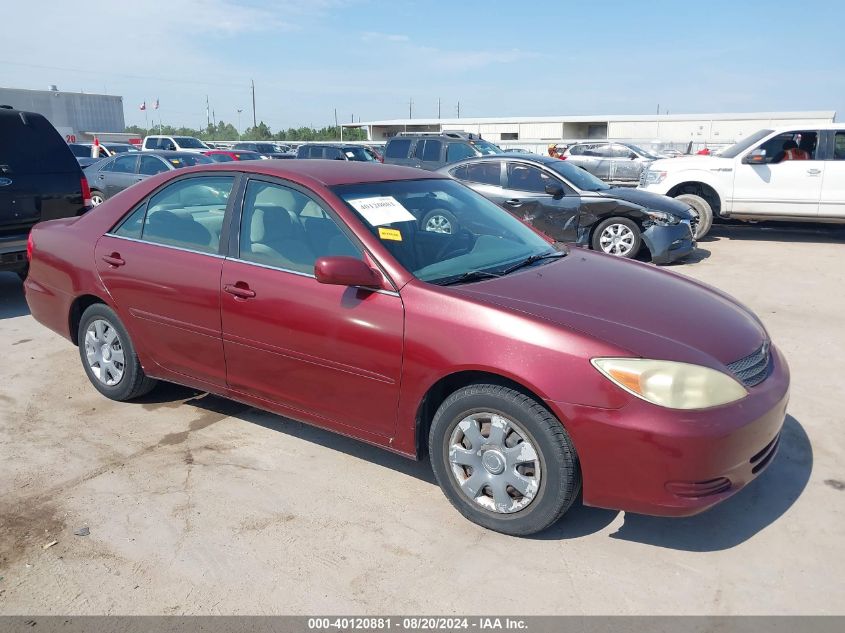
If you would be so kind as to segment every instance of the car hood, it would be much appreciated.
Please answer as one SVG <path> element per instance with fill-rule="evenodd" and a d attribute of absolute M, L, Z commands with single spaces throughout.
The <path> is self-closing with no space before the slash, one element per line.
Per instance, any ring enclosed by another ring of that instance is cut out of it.
<path fill-rule="evenodd" d="M 679 201 L 664 195 L 658 194 L 648 191 L 627 187 L 614 187 L 610 189 L 599 191 L 593 193 L 602 197 L 606 197 L 624 200 L 641 206 L 648 209 L 672 213 L 682 219 L 692 219 L 692 215 L 689 211 L 689 206 Z"/>
<path fill-rule="evenodd" d="M 680 275 L 648 265 L 572 247 L 566 257 L 498 278 L 448 288 L 470 298 L 531 315 L 569 329 L 577 330 L 641 357 L 687 362 L 717 368 L 747 356 L 759 348 L 768 335 L 755 315 L 731 297 L 713 288 Z"/>

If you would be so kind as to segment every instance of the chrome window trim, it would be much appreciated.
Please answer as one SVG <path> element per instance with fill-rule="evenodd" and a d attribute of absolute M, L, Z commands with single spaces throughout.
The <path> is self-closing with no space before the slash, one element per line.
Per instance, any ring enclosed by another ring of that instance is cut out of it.
<path fill-rule="evenodd" d="M 200 255 L 204 255 L 224 260 L 225 256 L 218 253 L 211 253 L 203 251 L 199 251 L 178 246 L 153 242 L 146 240 L 119 235 L 109 232 L 108 232 L 103 235 L 117 239 L 144 244 L 166 248 Z"/>

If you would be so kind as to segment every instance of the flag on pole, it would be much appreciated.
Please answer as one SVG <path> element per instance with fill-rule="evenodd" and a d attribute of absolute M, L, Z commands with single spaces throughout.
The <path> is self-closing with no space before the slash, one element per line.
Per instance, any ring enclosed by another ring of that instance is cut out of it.
<path fill-rule="evenodd" d="M 153 106 L 155 110 L 159 109 L 159 100 L 157 97 Z"/>
<path fill-rule="evenodd" d="M 145 101 L 141 103 L 139 109 L 143 111 L 146 110 L 146 105 Z"/>

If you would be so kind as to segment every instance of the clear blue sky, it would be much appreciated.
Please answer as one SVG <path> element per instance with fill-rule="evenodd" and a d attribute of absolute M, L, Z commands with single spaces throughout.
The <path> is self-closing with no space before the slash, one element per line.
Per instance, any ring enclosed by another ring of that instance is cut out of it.
<path fill-rule="evenodd" d="M 0 86 L 44 89 L 52 83 L 64 90 L 113 93 L 124 96 L 127 123 L 144 123 L 138 104 L 159 98 L 164 123 L 204 126 L 206 94 L 217 118 L 236 123 L 240 107 L 242 127 L 251 123 L 250 79 L 255 79 L 258 116 L 274 128 L 304 125 L 322 126 L 333 122 L 335 107 L 341 121 L 406 117 L 409 99 L 414 99 L 414 117 L 435 117 L 439 97 L 444 117 L 453 116 L 459 100 L 462 116 L 655 113 L 657 106 L 672 113 L 745 111 L 834 110 L 845 113 L 845 2 L 812 0 L 799 2 L 744 0 L 604 2 L 464 0 L 460 1 L 362 0 L 153 0 L 131 4 L 109 0 L 30 0 L 5 7 L 0 53 L 4 68 Z"/>

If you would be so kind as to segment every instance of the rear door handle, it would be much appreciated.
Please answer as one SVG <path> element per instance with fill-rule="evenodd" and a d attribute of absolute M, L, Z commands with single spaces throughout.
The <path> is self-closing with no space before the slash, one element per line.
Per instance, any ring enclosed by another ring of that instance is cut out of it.
<path fill-rule="evenodd" d="M 812 175 L 817 175 L 821 173 L 821 170 L 816 168 L 812 168 L 807 170 L 807 174 Z"/>
<path fill-rule="evenodd" d="M 98 174 L 97 178 L 100 180 L 103 180 L 104 179 L 104 175 L 102 174 Z"/>
<path fill-rule="evenodd" d="M 109 255 L 102 256 L 102 260 L 108 264 L 113 267 L 117 267 L 125 265 L 125 260 L 121 257 L 119 253 L 114 252 Z"/>
<path fill-rule="evenodd" d="M 517 199 L 510 199 L 506 201 L 505 200 L 505 204 L 511 207 L 516 208 L 522 205 L 522 204 L 521 200 Z"/>
<path fill-rule="evenodd" d="M 231 284 L 224 285 L 223 290 L 238 299 L 246 299 L 255 297 L 256 295 L 255 291 L 251 290 L 245 282 L 240 281 L 230 285 Z"/>

